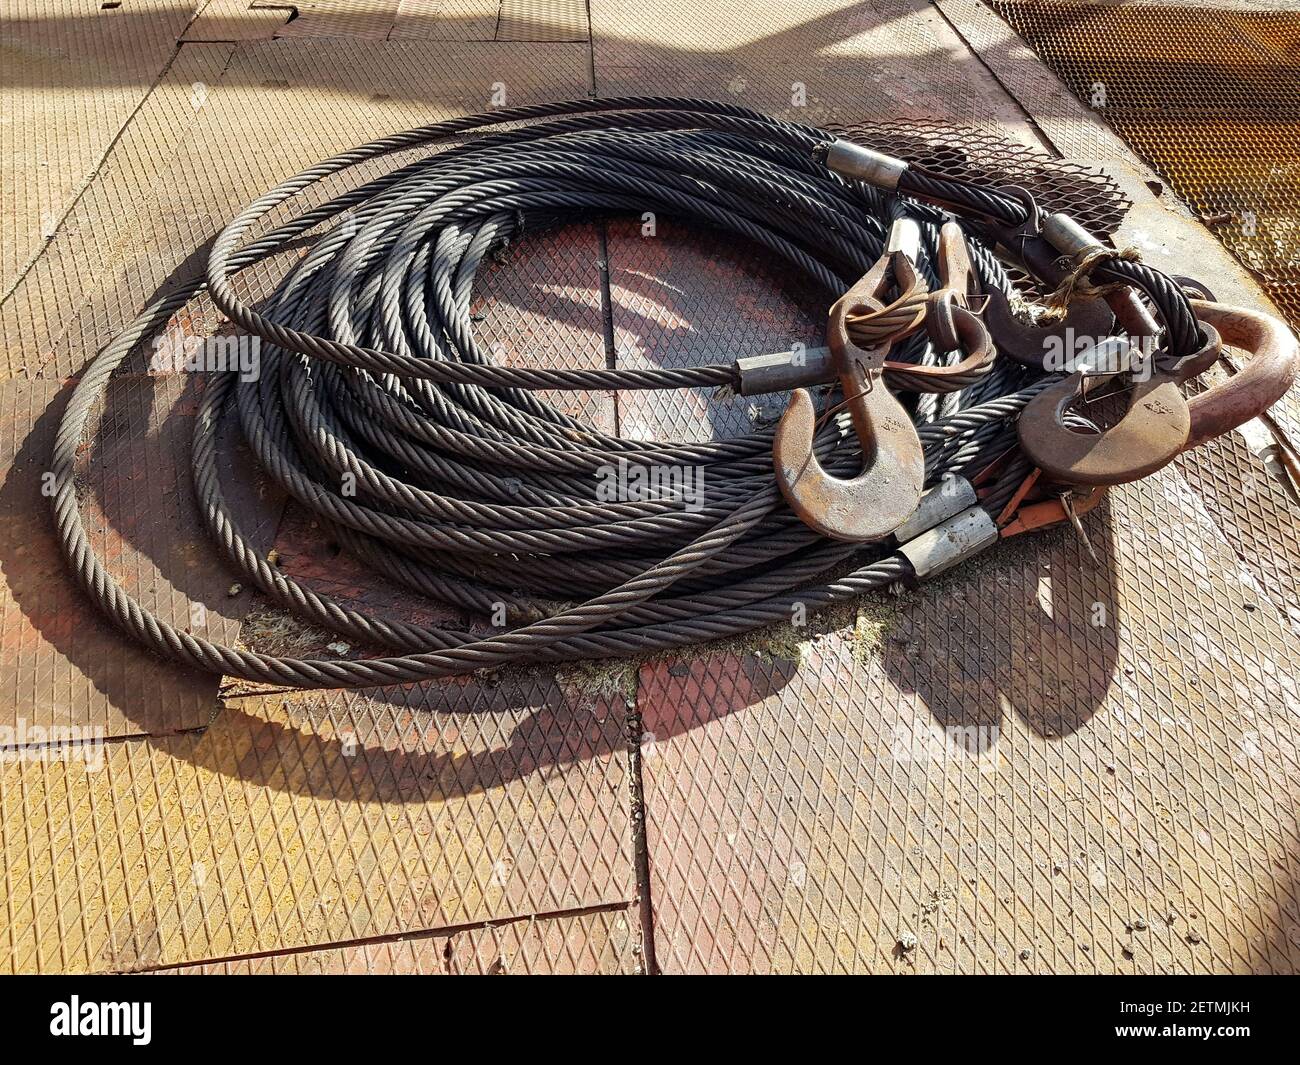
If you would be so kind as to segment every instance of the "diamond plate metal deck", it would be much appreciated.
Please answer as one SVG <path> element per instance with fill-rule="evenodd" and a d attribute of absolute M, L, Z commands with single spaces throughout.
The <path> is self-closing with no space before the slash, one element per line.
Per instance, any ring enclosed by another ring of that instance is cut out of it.
<path fill-rule="evenodd" d="M 161 974 L 236 975 L 252 974 L 397 975 L 628 975 L 641 972 L 640 941 L 636 914 L 625 908 L 558 917 L 534 917 L 453 932 L 405 938 L 397 942 L 369 943 L 158 970 Z"/>
<path fill-rule="evenodd" d="M 776 5 L 750 5 L 742 14 L 730 0 L 647 0 L 634 4 L 616 0 L 593 0 L 591 6 L 596 88 L 601 96 L 682 95 L 733 100 L 783 119 L 818 125 L 841 124 L 873 120 L 944 118 L 955 125 L 991 129 L 1036 147 L 1043 144 L 1021 111 L 933 8 L 923 0 L 804 0 Z"/>
<path fill-rule="evenodd" d="M 0 726 L 72 726 L 97 729 L 105 736 L 157 735 L 206 725 L 216 707 L 217 678 L 177 668 L 123 642 L 67 578 L 56 546 L 43 476 L 56 425 L 69 390 L 52 382 L 7 382 L 0 386 L 3 537 L 0 541 L 0 659 L 5 682 L 0 688 Z M 99 431 L 79 458 L 78 478 L 83 490 L 83 513 L 91 541 L 131 594 L 174 624 L 224 642 L 236 638 L 251 599 L 247 593 L 230 596 L 231 578 L 218 558 L 205 547 L 186 460 L 199 380 L 177 377 L 150 379 L 123 377 L 112 383 L 104 406 L 91 417 Z M 255 541 L 270 545 L 278 515 L 278 502 L 265 492 L 250 459 L 241 448 L 234 450 L 227 483 L 233 506 Z"/>
<path fill-rule="evenodd" d="M 580 45 L 548 44 L 542 57 L 527 43 L 472 44 L 425 41 L 382 42 L 316 38 L 249 42 L 239 45 L 185 45 L 176 64 L 106 161 L 104 171 L 42 258 L 43 268 L 30 274 L 0 309 L 0 331 L 10 376 L 65 376 L 75 373 L 174 274 L 201 270 L 205 246 L 242 205 L 293 173 L 338 151 L 391 132 L 490 107 L 494 82 L 504 82 L 510 103 L 584 96 L 589 82 L 585 47 Z M 230 152 L 228 138 L 236 128 L 247 151 Z"/>
<path fill-rule="evenodd" d="M 1300 963 L 1297 559 L 1296 516 L 1234 439 L 1185 457 L 1157 478 L 1122 490 L 1087 520 L 1101 566 L 1063 532 L 1012 543 L 903 600 L 865 599 L 854 619 L 635 664 L 630 688 L 601 673 L 533 674 L 373 693 L 240 696 L 232 685 L 210 726 L 215 680 L 181 678 L 100 628 L 63 579 L 38 494 L 53 402 L 90 355 L 244 203 L 296 169 L 373 136 L 488 106 L 495 82 L 517 103 L 600 93 L 687 93 L 735 99 L 796 120 L 846 125 L 907 117 L 982 129 L 1035 148 L 1076 144 L 1075 156 L 1115 161 L 1117 181 L 1148 175 L 1106 128 L 1053 99 L 975 0 L 800 0 L 793 6 L 591 0 L 591 41 L 567 2 L 313 3 L 317 20 L 365 14 L 309 38 L 310 23 L 268 40 L 277 13 L 210 2 L 114 131 L 53 237 L 1 306 L 5 459 L 0 627 L 5 710 L 15 722 L 36 693 L 55 693 L 58 721 L 103 723 L 113 735 L 193 731 L 112 741 L 60 762 L 30 743 L 0 764 L 0 968 L 22 971 L 417 972 L 640 972 L 641 895 L 648 891 L 652 942 L 661 971 L 1294 972 Z M 503 359 L 599 366 L 607 359 L 692 360 L 817 338 L 822 311 L 757 256 L 660 219 L 659 240 L 643 238 L 638 220 L 532 234 L 483 272 L 479 330 Z M 117 386 L 100 449 L 84 456 L 95 533 L 139 594 L 181 616 L 202 603 L 218 638 L 233 638 L 242 610 L 206 543 L 188 535 L 153 541 L 142 508 L 183 523 L 183 447 L 197 382 L 163 378 Z M 612 397 L 563 394 L 574 414 L 629 435 L 701 436 L 750 424 L 747 406 L 717 410 L 688 395 Z M 431 621 L 441 617 L 336 558 L 290 507 L 277 537 L 285 570 L 347 599 Z M 13 137 L 39 138 L 66 121 L 100 129 L 86 102 L 142 80 L 118 51 L 61 68 L 72 110 L 20 110 Z M 1137 219 L 1165 266 L 1195 274 L 1203 258 L 1150 198 Z M 257 604 L 240 633 L 253 647 L 311 638 Z M 196 333 L 220 324 L 201 300 L 180 321 Z M 6 235 L 36 226 L 24 207 L 5 214 Z M 1032 121 L 1000 85 L 1036 95 Z M 999 50 L 977 59 L 958 32 Z M 646 853 L 633 852 L 639 816 L 646 817 Z M 139 448 L 126 431 L 155 428 Z"/>
<path fill-rule="evenodd" d="M 299 16 L 277 30 L 277 35 L 285 38 L 312 37 L 347 38 L 361 40 L 385 40 L 392 31 L 399 7 L 399 0 L 300 0 L 295 6 Z"/>
<path fill-rule="evenodd" d="M 0 767 L 0 850 L 6 871 L 0 905 L 9 918 L 0 949 L 0 968 L 16 971 L 88 971 L 148 968 L 622 903 L 635 895 L 627 820 L 627 764 L 622 703 L 543 678 L 411 688 L 378 693 L 316 693 L 233 700 L 204 733 L 107 745 L 100 769 L 75 762 L 12 761 Z"/>
<path fill-rule="evenodd" d="M 480 271 L 471 312 L 481 316 L 476 335 L 498 362 L 520 366 L 553 366 L 556 353 L 561 353 L 566 367 L 601 368 L 606 367 L 603 226 L 582 223 L 525 235 Z M 539 393 L 548 403 L 606 433 L 616 433 L 615 395 L 611 392 L 554 391 Z"/>
<path fill-rule="evenodd" d="M 822 343 L 823 317 L 815 311 L 820 299 L 807 285 L 793 284 L 780 263 L 720 235 L 670 219 L 654 220 L 654 235 L 646 235 L 645 223 L 635 220 L 618 220 L 609 225 L 610 286 L 616 365 L 629 368 L 676 367 L 725 362 L 736 357 L 790 349 L 797 342 L 813 348 Z M 630 391 L 619 395 L 620 432 L 635 439 L 710 440 L 752 431 L 756 424 L 771 424 L 784 408 L 785 396 L 761 396 L 718 399 L 714 388 L 663 393 Z"/>
<path fill-rule="evenodd" d="M 183 43 L 223 43 L 272 38 L 291 19 L 295 8 L 285 0 L 277 6 L 273 0 L 205 0 L 199 6 L 195 16 L 180 38 Z"/>
<path fill-rule="evenodd" d="M 731 654 L 643 666 L 638 692 L 658 965 L 664 972 L 1294 972 L 1300 964 L 1300 917 L 1296 892 L 1299 657 L 1293 632 L 1246 574 L 1184 482 L 1168 473 L 1117 493 L 1109 512 L 1088 522 L 1104 564 L 1094 568 L 1075 541 L 1060 534 L 999 548 L 977 564 L 891 606 L 868 599 L 856 631 L 823 636 L 804 646 L 802 660 Z"/>
<path fill-rule="evenodd" d="M 501 13 L 496 35 L 496 40 L 537 41 L 585 41 L 591 36 L 587 0 L 502 0 Z"/>
<path fill-rule="evenodd" d="M 0 81 L 0 114 L 0 201 L 6 205 L 4 240 L 0 242 L 0 292 L 7 293 L 57 227 L 173 56 L 192 12 L 169 0 L 132 0 L 128 5 L 106 10 L 99 0 L 16 0 L 6 5 L 0 25 L 3 35 L 3 77 Z"/>

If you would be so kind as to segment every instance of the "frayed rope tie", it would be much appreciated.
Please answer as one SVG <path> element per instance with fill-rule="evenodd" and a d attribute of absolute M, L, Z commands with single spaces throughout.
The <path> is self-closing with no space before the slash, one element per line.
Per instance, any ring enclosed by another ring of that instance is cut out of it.
<path fill-rule="evenodd" d="M 1043 320 L 1054 321 L 1064 318 L 1072 302 L 1078 297 L 1087 298 L 1100 297 L 1126 287 L 1126 282 L 1117 282 L 1096 285 L 1091 282 L 1088 276 L 1097 265 L 1104 261 L 1117 260 L 1140 261 L 1140 252 L 1134 247 L 1117 250 L 1101 246 L 1096 246 L 1087 249 L 1074 260 L 1075 264 L 1048 297 Z"/>

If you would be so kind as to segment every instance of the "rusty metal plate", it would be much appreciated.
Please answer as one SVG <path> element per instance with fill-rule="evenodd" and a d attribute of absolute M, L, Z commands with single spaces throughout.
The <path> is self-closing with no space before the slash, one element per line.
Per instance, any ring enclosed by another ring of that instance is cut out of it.
<path fill-rule="evenodd" d="M 495 39 L 500 16 L 501 0 L 401 0 L 391 34 L 393 40 L 410 39 L 478 41 L 491 41 Z"/>
<path fill-rule="evenodd" d="M 6 117 L 0 128 L 0 200 L 5 206 L 3 239 L 0 243 L 0 293 L 6 294 L 55 231 L 85 185 L 93 178 L 117 137 L 174 56 L 176 42 L 192 16 L 192 10 L 167 0 L 138 0 L 108 9 L 96 0 L 14 0 L 4 6 L 4 83 L 0 90 L 0 110 Z"/>
<path fill-rule="evenodd" d="M 101 737 L 167 733 L 205 725 L 216 707 L 217 680 L 153 658 L 113 630 L 69 579 L 57 548 L 42 476 L 68 390 L 51 382 L 6 382 L 3 387 L 4 536 L 0 551 L 5 580 L 0 599 L 0 644 L 6 681 L 0 696 L 0 724 L 15 727 L 75 726 Z M 97 443 L 83 451 L 77 476 L 83 488 L 83 514 L 92 543 L 130 593 L 174 624 L 225 642 L 236 637 L 250 597 L 229 594 L 232 579 L 202 538 L 186 460 L 197 386 L 177 379 L 122 378 L 111 385 L 105 406 L 91 416 L 99 430 Z M 277 508 L 257 499 L 261 483 L 243 452 L 235 448 L 226 483 L 235 509 L 256 541 L 270 545 Z M 260 503 L 265 519 L 260 526 L 255 518 Z"/>
<path fill-rule="evenodd" d="M 218 0 L 205 0 L 179 39 L 184 43 L 222 43 L 272 38 L 294 16 L 295 6 L 286 0 Z"/>
<path fill-rule="evenodd" d="M 103 170 L 40 261 L 44 268 L 32 272 L 0 309 L 0 328 L 9 376 L 65 376 L 79 372 L 89 356 L 176 275 L 202 270 L 206 244 L 243 205 L 295 172 L 337 152 L 384 134 L 492 107 L 494 82 L 503 81 L 510 104 L 585 96 L 590 83 L 587 50 L 583 45 L 552 44 L 542 52 L 528 43 L 472 43 L 304 38 L 182 48 L 178 65 L 143 105 L 141 115 L 110 153 Z M 248 150 L 230 151 L 230 130 L 238 129 Z"/>
<path fill-rule="evenodd" d="M 587 685 L 520 676 L 512 680 L 419 686 L 368 693 L 304 693 L 232 700 L 204 733 L 115 743 L 101 749 L 102 764 L 21 759 L 0 765 L 0 846 L 5 872 L 0 903 L 8 917 L 0 944 L 0 968 L 19 972 L 113 970 L 150 968 L 627 903 L 635 894 L 628 815 L 628 770 L 623 699 L 596 696 Z"/>
<path fill-rule="evenodd" d="M 865 599 L 855 628 L 799 644 L 797 633 L 775 652 L 701 656 L 643 666 L 638 693 L 657 965 L 664 971 L 1293 972 L 1300 963 L 1300 917 L 1294 884 L 1300 768 L 1296 713 L 1300 667 L 1295 631 L 1254 586 L 1183 480 L 1168 472 L 1114 492 L 1112 506 L 1087 522 L 1103 563 L 1094 567 L 1074 538 L 1058 533 L 1000 546 L 976 563 L 896 603 Z"/>
<path fill-rule="evenodd" d="M 1020 110 L 983 66 L 974 59 L 940 13 L 913 0 L 885 0 L 867 5 L 836 0 L 808 0 L 795 4 L 750 5 L 741 12 L 732 0 L 644 0 L 638 4 L 594 4 L 591 14 L 596 90 L 601 96 L 673 95 L 729 100 L 787 120 L 817 125 L 896 119 L 939 119 L 958 125 L 994 130 L 1039 148 L 1043 144 Z"/>
<path fill-rule="evenodd" d="M 305 37 L 333 37 L 383 41 L 393 29 L 399 6 L 399 0 L 295 0 L 297 17 L 277 30 L 277 36 L 286 38 Z"/>
<path fill-rule="evenodd" d="M 200 242 L 213 232 L 198 219 L 148 230 L 161 213 L 158 197 L 194 193 L 203 179 L 202 167 L 188 175 L 169 168 L 179 149 L 204 114 L 210 88 L 218 81 L 234 48 L 224 45 L 185 46 L 109 150 L 105 163 L 66 214 L 48 246 L 0 305 L 0 340 L 4 349 L 3 377 L 65 377 L 80 371 L 88 359 L 159 289 L 192 249 L 178 246 L 189 228 Z M 148 234 L 150 254 L 141 256 L 139 268 L 129 272 L 121 265 L 132 240 L 144 231 Z M 103 321 L 82 323 L 81 307 L 98 296 Z M 191 271 L 202 267 L 197 255 L 188 262 Z"/>
<path fill-rule="evenodd" d="M 166 974 L 208 974 L 487 975 L 624 975 L 642 972 L 636 911 L 620 907 L 573 915 L 532 917 L 453 932 L 408 937 L 394 942 L 367 943 L 158 970 Z"/>
<path fill-rule="evenodd" d="M 812 348 L 824 343 L 826 295 L 793 283 L 782 266 L 735 239 L 668 218 L 658 218 L 650 236 L 641 220 L 616 220 L 608 226 L 611 304 L 616 362 L 620 368 L 673 367 L 729 362 L 738 357 L 787 350 L 798 342 Z M 619 394 L 619 424 L 622 435 L 639 439 L 704 440 L 734 436 L 775 422 L 785 407 L 785 394 L 719 399 L 715 389 L 690 389 L 663 393 L 636 391 Z"/>
<path fill-rule="evenodd" d="M 1242 568 L 1250 574 L 1252 583 L 1300 634 L 1300 510 L 1252 453 L 1238 434 L 1230 433 L 1182 455 L 1175 464 L 1200 502 L 1236 552 Z"/>
<path fill-rule="evenodd" d="M 496 33 L 496 40 L 540 41 L 586 41 L 590 35 L 587 0 L 502 0 L 500 19 Z"/>
<path fill-rule="evenodd" d="M 473 313 L 483 318 L 476 326 L 476 337 L 498 362 L 514 366 L 584 368 L 604 368 L 607 364 L 601 226 L 581 223 L 524 235 L 497 258 L 485 264 L 476 280 Z M 560 410 L 604 433 L 616 433 L 615 398 L 612 392 L 545 391 L 538 396 Z"/>

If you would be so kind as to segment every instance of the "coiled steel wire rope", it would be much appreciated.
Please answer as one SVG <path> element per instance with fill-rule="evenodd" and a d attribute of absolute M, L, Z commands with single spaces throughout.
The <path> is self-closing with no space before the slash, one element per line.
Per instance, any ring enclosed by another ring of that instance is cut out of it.
<path fill-rule="evenodd" d="M 520 368 L 495 365 L 475 340 L 469 305 L 477 269 L 493 247 L 528 230 L 572 220 L 653 211 L 724 231 L 762 248 L 824 292 L 827 306 L 873 263 L 892 220 L 908 215 L 922 223 L 925 240 L 918 269 L 929 277 L 940 211 L 839 178 L 815 158 L 832 135 L 729 105 L 689 100 L 633 99 L 519 107 L 438 123 L 375 141 L 312 167 L 253 202 L 215 239 L 206 271 L 157 299 L 91 362 L 62 417 L 53 454 L 54 510 L 62 550 L 79 583 L 117 626 L 150 650 L 187 665 L 253 681 L 311 688 L 407 683 L 521 662 L 549 662 L 636 654 L 724 636 L 788 619 L 796 602 L 811 611 L 911 577 L 909 565 L 887 546 L 856 547 L 823 539 L 789 513 L 772 478 L 772 429 L 706 443 L 640 441 L 605 435 L 553 408 L 534 393 L 542 389 L 653 389 L 734 386 L 735 366 L 641 369 Z M 73 464 L 91 412 L 117 367 L 204 288 L 235 325 L 262 340 L 257 380 L 215 374 L 203 391 L 191 448 L 195 489 L 204 520 L 232 566 L 264 595 L 305 620 L 390 654 L 355 660 L 274 657 L 214 643 L 168 624 L 127 595 L 90 548 L 78 506 Z M 484 636 L 354 611 L 286 576 L 254 548 L 223 495 L 218 427 L 232 416 L 267 475 L 332 529 L 342 547 L 399 585 L 475 613 L 507 609 L 513 628 Z M 993 371 L 946 397 L 915 402 L 929 480 L 976 468 L 1014 443 L 1013 418 L 1048 381 L 1000 360 Z M 678 498 L 597 502 L 597 473 L 618 462 L 701 469 L 706 500 L 695 510 Z M 446 145 L 254 236 L 258 222 L 303 191 L 356 166 L 402 150 Z M 240 297 L 238 273 L 305 237 L 314 242 L 256 308 Z M 826 469 L 852 476 L 861 457 L 844 416 L 828 419 L 815 445 Z M 984 504 L 996 514 L 1026 472 L 1024 461 L 1010 465 Z M 1010 289 L 994 255 L 973 247 L 983 285 Z M 1022 206 L 980 189 L 968 211 L 1013 213 Z M 924 365 L 943 359 L 915 337 L 890 356 Z M 946 184 L 940 191 L 954 201 L 971 190 Z"/>

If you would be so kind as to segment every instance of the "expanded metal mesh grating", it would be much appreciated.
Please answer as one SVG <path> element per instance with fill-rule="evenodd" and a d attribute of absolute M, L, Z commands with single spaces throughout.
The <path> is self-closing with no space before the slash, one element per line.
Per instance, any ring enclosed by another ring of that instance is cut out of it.
<path fill-rule="evenodd" d="M 997 186 L 1016 185 L 1027 189 L 1044 208 L 1067 212 L 1096 235 L 1105 236 L 1114 233 L 1131 205 L 1117 184 L 1104 173 L 1070 161 L 1055 159 L 1026 145 L 974 128 L 955 129 L 943 121 L 910 120 L 898 123 L 828 126 L 835 133 L 900 157 L 940 176 Z M 1039 292 L 1037 281 L 1015 267 L 1007 268 L 1022 291 Z"/>
<path fill-rule="evenodd" d="M 1084 102 L 1095 109 L 1174 186 L 1245 266 L 1255 273 L 1294 326 L 1300 326 L 1300 12 L 1191 9 L 1158 5 L 1116 6 L 1035 0 L 992 0 L 992 5 Z"/>
<path fill-rule="evenodd" d="M 1108 235 L 1118 227 L 1130 205 L 1116 183 L 1105 174 L 1078 163 L 1053 158 L 1025 145 L 979 129 L 954 127 L 945 121 L 912 121 L 827 127 L 833 132 L 899 156 L 939 176 L 999 186 L 1013 184 L 1026 188 L 1045 208 L 1071 211 L 1077 219 L 1095 233 Z"/>

